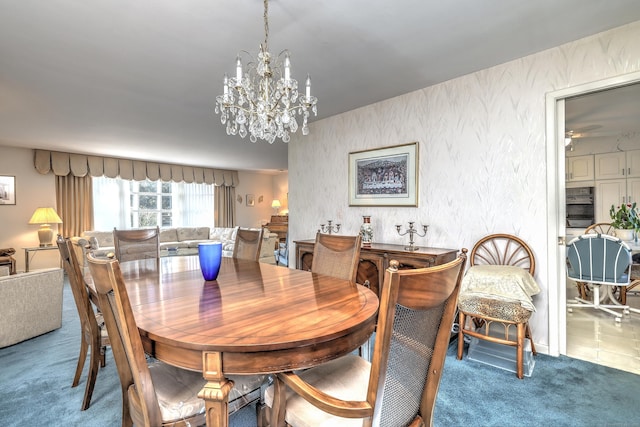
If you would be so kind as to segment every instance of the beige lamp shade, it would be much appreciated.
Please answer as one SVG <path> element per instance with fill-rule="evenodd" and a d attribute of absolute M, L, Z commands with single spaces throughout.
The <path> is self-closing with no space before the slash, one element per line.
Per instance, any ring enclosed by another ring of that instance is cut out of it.
<path fill-rule="evenodd" d="M 53 208 L 49 207 L 38 207 L 35 211 L 28 223 L 31 224 L 40 224 L 41 226 L 38 232 L 39 241 L 41 247 L 46 246 L 52 246 L 53 232 L 50 227 L 50 224 L 58 224 L 63 223 L 61 219 Z"/>
<path fill-rule="evenodd" d="M 271 207 L 275 209 L 276 216 L 277 215 L 278 215 L 279 208 L 281 207 L 281 204 L 279 200 L 278 199 L 274 199 L 272 202 Z"/>

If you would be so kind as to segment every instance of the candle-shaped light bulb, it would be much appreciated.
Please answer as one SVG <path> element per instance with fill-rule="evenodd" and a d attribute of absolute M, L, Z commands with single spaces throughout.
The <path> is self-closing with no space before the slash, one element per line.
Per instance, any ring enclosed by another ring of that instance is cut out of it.
<path fill-rule="evenodd" d="M 226 73 L 224 74 L 223 87 L 224 85 L 223 92 L 224 100 L 226 101 L 228 98 L 228 77 Z"/>
<path fill-rule="evenodd" d="M 306 84 L 306 97 L 308 101 L 310 101 L 311 85 L 310 77 L 311 76 L 307 75 Z"/>
<path fill-rule="evenodd" d="M 236 67 L 236 83 L 239 84 L 241 83 L 242 79 L 242 65 L 241 60 L 239 55 L 237 56 Z"/>
<path fill-rule="evenodd" d="M 289 82 L 290 80 L 290 58 L 288 52 L 285 56 L 284 65 L 284 78 L 285 82 Z"/>

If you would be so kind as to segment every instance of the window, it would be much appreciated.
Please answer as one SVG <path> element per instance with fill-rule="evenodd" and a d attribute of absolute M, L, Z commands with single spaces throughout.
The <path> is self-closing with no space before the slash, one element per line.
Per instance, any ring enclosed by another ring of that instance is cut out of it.
<path fill-rule="evenodd" d="M 125 180 L 118 178 L 93 177 L 93 188 L 94 227 L 98 230 L 109 230 L 115 227 L 123 229 L 127 228 L 197 226 L 213 226 L 214 210 L 214 186 L 207 184 L 165 182 L 161 181 L 141 181 Z"/>
<path fill-rule="evenodd" d="M 167 183 L 159 181 L 148 181 L 129 181 L 131 214 L 130 215 L 130 223 L 132 228 L 158 226 L 165 227 L 169 227 L 173 225 L 172 218 L 172 183 Z"/>

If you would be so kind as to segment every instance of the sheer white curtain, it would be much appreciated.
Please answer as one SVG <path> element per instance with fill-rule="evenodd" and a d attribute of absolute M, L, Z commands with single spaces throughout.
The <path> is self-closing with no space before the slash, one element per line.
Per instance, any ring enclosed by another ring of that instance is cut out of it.
<path fill-rule="evenodd" d="M 214 186 L 210 184 L 201 184 L 193 183 L 189 184 L 182 182 L 173 184 L 173 210 L 174 226 L 205 226 L 214 227 Z"/>
<path fill-rule="evenodd" d="M 103 177 L 93 177 L 94 230 L 110 230 L 115 227 L 121 229 L 132 228 L 131 209 L 132 200 L 130 186 L 131 181 L 118 178 Z M 189 226 L 207 226 L 212 227 L 214 223 L 214 184 L 181 183 L 172 183 L 172 200 L 171 207 L 172 227 Z"/>
<path fill-rule="evenodd" d="M 106 231 L 111 230 L 115 227 L 119 229 L 131 228 L 130 223 L 130 195 L 128 181 L 117 178 L 97 177 L 93 177 L 93 187 L 94 229 Z"/>

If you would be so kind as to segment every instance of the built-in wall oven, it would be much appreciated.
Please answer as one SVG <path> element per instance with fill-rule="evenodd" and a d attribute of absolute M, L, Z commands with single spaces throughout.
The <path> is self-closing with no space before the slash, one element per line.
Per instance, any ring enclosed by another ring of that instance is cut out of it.
<path fill-rule="evenodd" d="M 583 234 L 584 229 L 595 223 L 594 195 L 594 187 L 576 187 L 574 188 L 566 188 L 566 219 L 567 235 L 576 234 Z"/>

